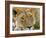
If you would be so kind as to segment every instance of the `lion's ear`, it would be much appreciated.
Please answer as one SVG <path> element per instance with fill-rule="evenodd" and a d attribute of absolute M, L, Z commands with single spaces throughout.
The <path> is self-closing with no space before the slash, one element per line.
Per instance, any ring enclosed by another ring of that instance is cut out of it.
<path fill-rule="evenodd" d="M 24 10 L 24 8 L 18 8 L 14 9 L 19 13 L 19 12 L 23 12 Z"/>
<path fill-rule="evenodd" d="M 20 8 L 19 8 L 14 9 L 18 12 L 17 13 L 21 11 Z"/>

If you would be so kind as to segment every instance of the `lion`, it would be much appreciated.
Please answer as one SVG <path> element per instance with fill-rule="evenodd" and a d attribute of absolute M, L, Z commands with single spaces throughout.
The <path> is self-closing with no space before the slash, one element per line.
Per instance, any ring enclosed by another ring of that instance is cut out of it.
<path fill-rule="evenodd" d="M 33 26 L 35 23 L 35 10 L 32 8 L 17 8 L 14 10 L 18 13 L 14 16 L 16 17 L 13 17 L 15 26 L 14 30 L 28 30 L 26 29 L 31 30 L 29 29 L 33 30 L 34 28 L 34 26 Z"/>

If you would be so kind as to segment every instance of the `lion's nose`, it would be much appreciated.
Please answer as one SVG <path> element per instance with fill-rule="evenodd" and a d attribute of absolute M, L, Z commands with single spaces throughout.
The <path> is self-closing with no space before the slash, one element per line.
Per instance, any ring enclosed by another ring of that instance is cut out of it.
<path fill-rule="evenodd" d="M 33 26 L 29 26 L 26 28 L 30 28 L 29 29 Z"/>

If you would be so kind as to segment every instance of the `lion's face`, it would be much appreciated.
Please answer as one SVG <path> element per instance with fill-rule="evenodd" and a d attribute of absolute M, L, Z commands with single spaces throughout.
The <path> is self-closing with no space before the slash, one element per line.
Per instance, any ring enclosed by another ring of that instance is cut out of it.
<path fill-rule="evenodd" d="M 22 12 L 16 17 L 15 17 L 14 21 L 15 19 L 15 23 L 16 27 L 24 29 L 28 27 L 33 26 L 34 22 L 34 18 L 33 17 L 32 12 L 31 12 L 27 10 L 25 11 L 27 12 Z"/>

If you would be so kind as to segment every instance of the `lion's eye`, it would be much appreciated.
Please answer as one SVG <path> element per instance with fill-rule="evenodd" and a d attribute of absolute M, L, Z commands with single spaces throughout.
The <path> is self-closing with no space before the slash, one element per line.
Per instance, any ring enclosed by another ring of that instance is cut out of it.
<path fill-rule="evenodd" d="M 24 19 L 24 17 L 21 17 L 21 19 Z"/>
<path fill-rule="evenodd" d="M 29 14 L 28 16 L 31 17 L 33 16 Z"/>
<path fill-rule="evenodd" d="M 29 16 L 32 17 L 32 15 Z"/>
<path fill-rule="evenodd" d="M 23 19 L 24 19 L 24 15 L 20 18 Z"/>

